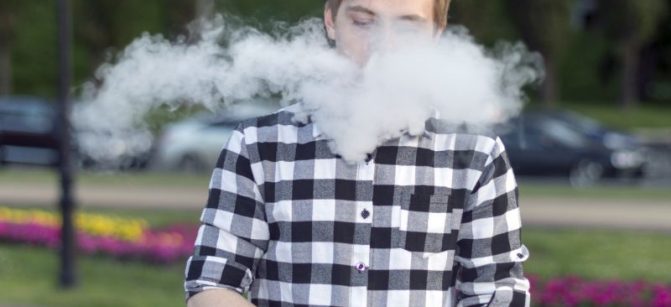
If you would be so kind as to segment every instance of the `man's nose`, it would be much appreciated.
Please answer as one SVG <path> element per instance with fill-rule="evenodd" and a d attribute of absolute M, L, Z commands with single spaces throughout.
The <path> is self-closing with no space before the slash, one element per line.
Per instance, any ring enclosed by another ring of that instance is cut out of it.
<path fill-rule="evenodd" d="M 394 29 L 392 25 L 385 25 L 379 28 L 379 33 L 375 36 L 377 36 L 375 47 L 379 50 L 391 50 L 397 47 L 398 41 L 398 33 Z"/>

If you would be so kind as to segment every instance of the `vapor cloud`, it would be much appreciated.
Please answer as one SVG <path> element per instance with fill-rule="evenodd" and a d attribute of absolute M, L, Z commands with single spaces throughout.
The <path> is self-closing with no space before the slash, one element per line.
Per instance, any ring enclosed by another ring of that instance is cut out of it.
<path fill-rule="evenodd" d="M 349 161 L 361 160 L 381 143 L 405 133 L 420 134 L 428 117 L 437 115 L 448 122 L 485 125 L 501 121 L 519 112 L 525 99 L 521 88 L 541 78 L 540 56 L 529 53 L 522 45 L 508 44 L 489 52 L 474 42 L 463 28 L 452 28 L 437 41 L 417 41 L 409 37 L 402 46 L 373 53 L 365 67 L 359 67 L 327 45 L 321 20 L 311 19 L 291 27 L 284 27 L 269 34 L 231 22 L 220 16 L 213 21 L 199 24 L 200 39 L 195 42 L 170 41 L 159 35 L 144 35 L 133 42 L 111 62 L 101 67 L 95 75 L 102 85 L 85 84 L 82 91 L 82 101 L 73 114 L 75 126 L 81 132 L 80 144 L 92 157 L 108 160 L 114 159 L 118 151 L 108 149 L 110 142 L 120 144 L 128 151 L 143 151 L 150 145 L 151 136 L 143 120 L 148 111 L 164 105 L 175 107 L 185 104 L 200 104 L 214 111 L 225 111 L 226 106 L 259 97 L 280 96 L 284 105 L 299 103 L 301 111 L 295 120 L 305 120 L 309 115 L 331 142 L 333 151 Z"/>

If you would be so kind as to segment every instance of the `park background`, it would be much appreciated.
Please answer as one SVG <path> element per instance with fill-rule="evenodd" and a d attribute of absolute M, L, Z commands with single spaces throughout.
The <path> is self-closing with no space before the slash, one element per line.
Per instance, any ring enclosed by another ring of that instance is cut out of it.
<path fill-rule="evenodd" d="M 529 108 L 564 108 L 584 113 L 610 126 L 663 142 L 671 137 L 671 0 L 453 0 L 449 24 L 466 26 L 479 42 L 492 48 L 500 41 L 521 41 L 544 55 L 546 78 L 542 85 L 529 89 Z M 671 185 L 666 179 L 650 185 L 602 185 L 578 189 L 553 181 L 541 184 L 520 178 L 521 205 L 524 223 L 523 239 L 533 255 L 524 268 L 542 290 L 534 299 L 565 306 L 583 300 L 592 305 L 608 305 L 637 295 L 666 307 L 671 305 Z M 103 252 L 103 248 L 78 255 L 78 286 L 67 290 L 58 287 L 58 258 L 53 245 L 51 249 L 37 244 L 20 244 L 6 238 L 0 240 L 0 306 L 183 306 L 183 258 L 140 257 Z M 73 65 L 74 87 L 93 79 L 95 70 L 143 33 L 161 34 L 173 40 L 188 34 L 186 25 L 197 18 L 223 13 L 241 17 L 262 29 L 271 29 L 275 21 L 293 22 L 322 14 L 322 0 L 265 1 L 255 0 L 72 0 Z M 207 195 L 208 174 L 96 171 L 84 170 L 77 178 L 79 209 L 100 222 L 87 228 L 96 235 L 125 236 L 117 230 L 127 223 L 141 223 L 143 231 L 195 224 Z M 58 75 L 55 1 L 1 0 L 0 5 L 0 95 L 26 95 L 55 99 Z M 54 222 L 58 195 L 56 173 L 46 168 L 0 167 L 0 216 L 9 219 Z M 176 113 L 158 112 L 151 118 L 157 131 L 165 124 L 190 115 L 193 109 Z"/>

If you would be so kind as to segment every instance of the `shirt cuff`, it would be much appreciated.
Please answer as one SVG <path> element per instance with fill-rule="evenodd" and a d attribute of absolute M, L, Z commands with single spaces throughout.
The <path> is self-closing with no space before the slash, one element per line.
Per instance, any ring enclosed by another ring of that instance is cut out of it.
<path fill-rule="evenodd" d="M 205 290 L 220 288 L 231 289 L 241 294 L 247 291 L 252 282 L 253 278 L 250 270 L 241 264 L 229 260 L 225 258 L 209 256 L 192 256 L 187 260 L 186 277 L 184 285 L 185 295 L 187 300 L 191 297 Z"/>

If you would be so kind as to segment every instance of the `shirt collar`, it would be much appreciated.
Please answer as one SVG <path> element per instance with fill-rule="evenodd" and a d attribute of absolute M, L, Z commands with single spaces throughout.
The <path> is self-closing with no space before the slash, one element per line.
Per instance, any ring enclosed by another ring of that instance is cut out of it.
<path fill-rule="evenodd" d="M 425 124 L 425 129 L 419 137 L 424 138 L 431 140 L 433 139 L 433 133 L 430 131 L 434 131 L 432 127 L 436 124 L 433 122 L 440 118 L 440 113 L 436 110 L 434 110 L 433 117 L 428 119 Z M 328 140 L 327 136 L 321 131 L 316 123 L 312 120 L 312 116 L 308 114 L 307 119 L 307 124 L 311 125 L 312 131 L 312 135 L 315 140 Z M 289 107 L 290 108 L 298 108 L 298 103 Z M 407 132 L 404 132 L 404 135 L 407 135 Z"/>
<path fill-rule="evenodd" d="M 312 128 L 312 135 L 315 140 L 325 140 L 326 138 L 326 137 L 323 133 L 318 127 L 316 123 L 310 120 L 310 121 Z"/>
<path fill-rule="evenodd" d="M 310 120 L 310 124 L 312 129 L 312 135 L 315 140 L 326 140 L 328 139 L 326 135 L 321 131 L 316 123 Z M 433 135 L 426 127 L 420 136 L 412 136 L 414 137 L 418 137 L 425 138 L 429 140 L 433 140 Z M 427 125 L 429 125 L 429 121 L 431 121 L 431 119 L 427 121 Z M 407 132 L 404 132 L 404 135 L 408 135 Z"/>

